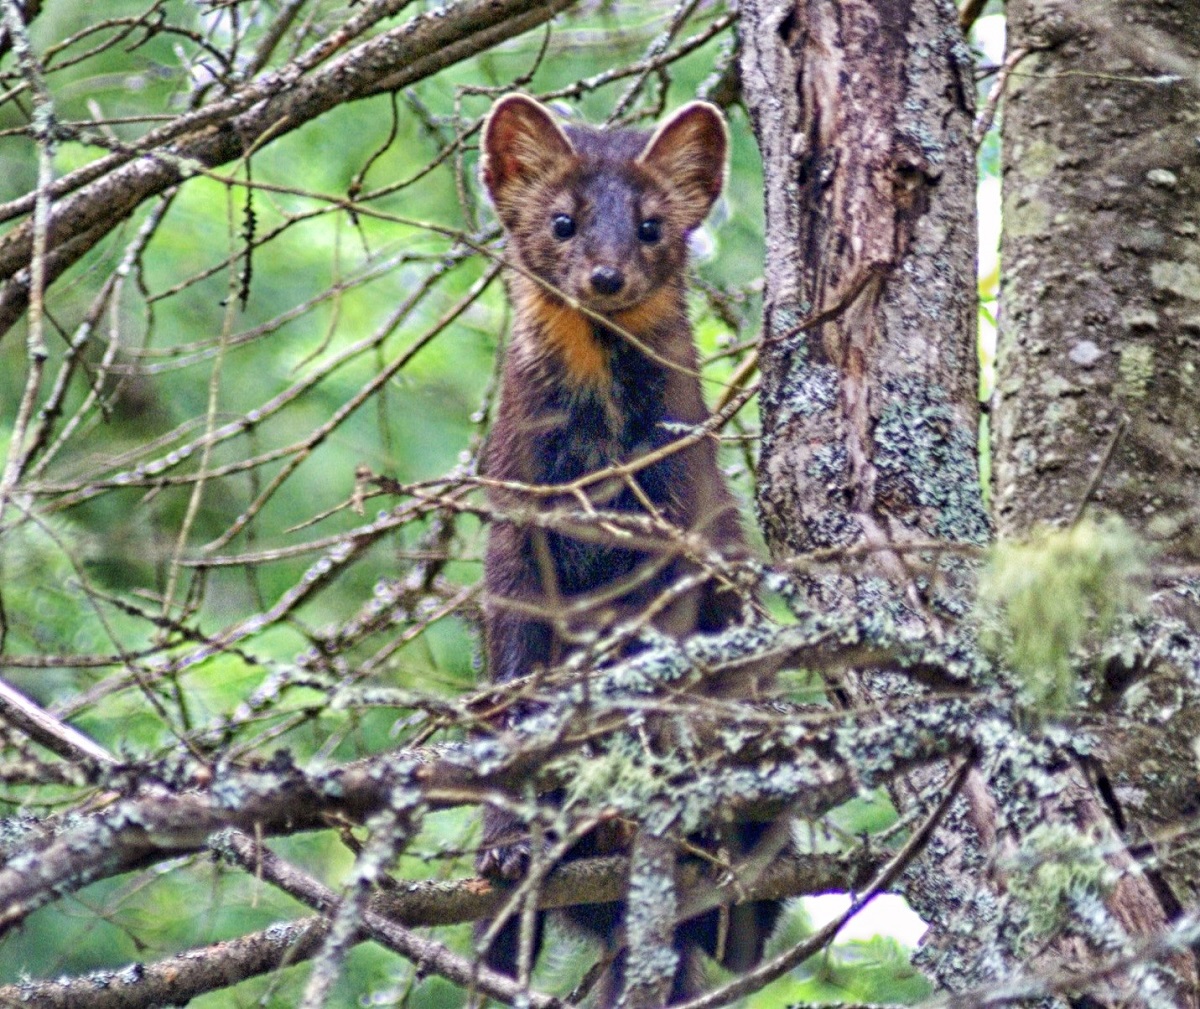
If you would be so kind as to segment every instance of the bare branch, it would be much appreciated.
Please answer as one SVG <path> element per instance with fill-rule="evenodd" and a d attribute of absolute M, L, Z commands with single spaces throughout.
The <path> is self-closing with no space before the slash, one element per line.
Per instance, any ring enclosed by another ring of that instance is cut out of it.
<path fill-rule="evenodd" d="M 420 16 L 402 26 L 365 41 L 320 70 L 303 77 L 304 64 L 282 71 L 239 99 L 247 110 L 231 117 L 226 110 L 217 116 L 225 122 L 220 129 L 199 129 L 151 149 L 125 166 L 106 168 L 104 174 L 57 203 L 46 225 L 50 243 L 45 268 L 47 285 L 146 200 L 195 174 L 190 163 L 210 168 L 244 156 L 346 102 L 404 88 L 451 65 L 545 22 L 570 4 L 571 0 L 467 0 L 450 10 Z M 32 253 L 33 229 L 24 224 L 0 238 L 0 278 L 9 278 L 0 296 L 0 334 L 7 331 L 25 309 L 34 282 L 28 268 Z"/>
<path fill-rule="evenodd" d="M 243 980 L 303 962 L 316 954 L 329 926 L 326 918 L 318 915 L 276 924 L 268 929 L 214 945 L 190 950 L 160 961 L 73 978 L 26 982 L 0 987 L 0 1006 L 19 1005 L 36 1009 L 139 1009 L 173 1001 L 179 1002 L 228 986 L 231 979 Z M 452 881 L 406 881 L 401 887 L 374 894 L 369 904 L 370 915 L 409 929 L 478 920 L 494 916 L 508 895 L 481 878 Z M 779 858 L 736 894 L 739 899 L 788 897 L 808 893 L 860 889 L 877 869 L 883 854 L 867 850 L 852 856 L 814 855 Z M 538 893 L 540 908 L 549 909 L 619 899 L 628 884 L 628 859 L 618 857 L 560 863 L 543 882 Z M 680 866 L 680 890 L 712 896 L 711 881 L 700 879 L 704 866 L 692 860 Z M 239 843 L 246 871 L 256 877 L 266 869 L 262 850 L 246 839 Z M 305 889 L 319 903 L 323 893 Z M 232 845 L 226 843 L 221 850 L 232 855 Z M 733 890 L 728 880 L 722 888 Z M 360 941 L 369 935 L 360 931 Z"/>

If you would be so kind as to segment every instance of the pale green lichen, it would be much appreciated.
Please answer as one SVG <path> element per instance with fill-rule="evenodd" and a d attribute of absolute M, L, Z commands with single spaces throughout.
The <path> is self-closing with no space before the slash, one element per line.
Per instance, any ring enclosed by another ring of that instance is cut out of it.
<path fill-rule="evenodd" d="M 828 486 L 842 486 L 848 481 L 850 472 L 849 455 L 844 445 L 826 445 L 816 447 L 812 453 L 805 468 L 805 475 Z"/>
<path fill-rule="evenodd" d="M 1150 280 L 1157 289 L 1168 291 L 1180 297 L 1192 300 L 1200 300 L 1200 267 L 1193 263 L 1185 261 L 1160 260 L 1152 264 L 1150 270 Z"/>
<path fill-rule="evenodd" d="M 1021 900 L 1026 910 L 1027 924 L 1024 940 L 1039 941 L 1051 937 L 1079 918 L 1081 909 L 1101 904 L 1104 897 L 1111 892 L 1118 879 L 1116 871 L 1106 863 L 1096 840 L 1065 824 L 1045 824 L 1034 829 L 1025 837 L 1009 882 L 1009 892 Z"/>
<path fill-rule="evenodd" d="M 1022 238 L 1044 236 L 1050 228 L 1051 216 L 1050 207 L 1039 199 L 1012 200 L 1004 207 L 1004 216 L 1006 235 L 1010 238 Z"/>
<path fill-rule="evenodd" d="M 1139 599 L 1138 581 L 1145 569 L 1145 548 L 1117 518 L 1098 524 L 1085 520 L 1066 530 L 1044 530 L 1023 543 L 1003 542 L 995 545 L 979 581 L 979 605 L 985 626 L 980 641 L 994 653 L 1002 654 L 1020 680 L 1024 703 L 1037 714 L 1054 717 L 1074 704 L 1078 690 L 1073 667 L 1076 651 L 1084 642 L 1102 637 Z"/>
<path fill-rule="evenodd" d="M 1131 399 L 1144 399 L 1154 373 L 1154 351 L 1149 343 L 1134 342 L 1125 345 L 1121 348 L 1118 369 L 1122 381 L 1124 394 Z"/>
<path fill-rule="evenodd" d="M 1045 179 L 1054 173 L 1063 156 L 1063 150 L 1044 140 L 1034 140 L 1023 145 L 1019 157 L 1023 175 L 1030 179 Z"/>
<path fill-rule="evenodd" d="M 893 514 L 928 532 L 954 542 L 985 543 L 990 535 L 974 460 L 974 430 L 960 421 L 943 388 L 912 375 L 892 378 L 883 383 L 887 404 L 882 410 L 873 434 L 875 466 L 879 474 L 876 497 L 891 502 Z"/>
<path fill-rule="evenodd" d="M 667 989 L 679 966 L 679 956 L 669 943 L 670 927 L 676 915 L 677 897 L 672 873 L 674 856 L 660 857 L 663 853 L 653 850 L 648 854 L 635 843 L 631 862 L 626 925 L 629 941 L 629 952 L 626 971 L 630 988 Z"/>

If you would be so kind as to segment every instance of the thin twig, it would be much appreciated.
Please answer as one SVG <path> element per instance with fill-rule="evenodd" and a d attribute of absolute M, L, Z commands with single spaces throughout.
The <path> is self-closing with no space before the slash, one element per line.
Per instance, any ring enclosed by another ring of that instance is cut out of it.
<path fill-rule="evenodd" d="M 105 764 L 116 764 L 116 758 L 104 748 L 66 723 L 52 715 L 4 681 L 0 679 L 0 721 L 6 722 L 65 759 L 71 761 L 87 760 Z"/>
<path fill-rule="evenodd" d="M 1069 524 L 1074 527 L 1080 522 L 1088 505 L 1092 499 L 1111 463 L 1118 445 L 1129 423 L 1128 415 L 1122 415 L 1119 420 L 1105 448 L 1103 455 L 1095 467 L 1087 485 L 1082 494 Z"/>
<path fill-rule="evenodd" d="M 989 92 L 983 108 L 979 110 L 973 128 L 973 141 L 977 148 L 981 145 L 992 125 L 1000 101 L 1007 86 L 1007 81 L 1019 63 L 1034 51 L 1032 47 L 1022 46 L 1011 51 L 1000 68 Z"/>
<path fill-rule="evenodd" d="M 49 237 L 56 111 L 38 60 L 27 35 L 20 8 L 15 0 L 2 0 L 3 21 L 20 69 L 33 94 L 32 129 L 38 145 L 38 168 L 34 204 L 32 248 L 29 264 L 29 317 L 26 343 L 29 369 L 10 437 L 6 464 L 0 480 L 0 521 L 11 495 L 27 464 L 26 437 L 38 395 L 49 351 L 44 334 L 44 296 L 47 285 L 46 255 Z"/>

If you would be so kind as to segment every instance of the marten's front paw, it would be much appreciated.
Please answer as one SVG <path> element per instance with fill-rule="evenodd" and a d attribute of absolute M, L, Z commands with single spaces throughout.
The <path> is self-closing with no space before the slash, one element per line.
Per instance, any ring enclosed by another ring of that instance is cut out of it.
<path fill-rule="evenodd" d="M 527 872 L 530 861 L 531 849 L 529 841 L 525 840 L 516 843 L 491 847 L 479 852 L 476 861 L 476 870 L 481 876 L 508 881 L 520 880 Z"/>

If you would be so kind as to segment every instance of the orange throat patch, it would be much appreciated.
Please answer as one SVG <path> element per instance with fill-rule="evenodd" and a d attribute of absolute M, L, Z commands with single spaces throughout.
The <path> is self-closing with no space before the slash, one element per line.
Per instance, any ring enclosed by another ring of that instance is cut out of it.
<path fill-rule="evenodd" d="M 639 337 L 661 328 L 671 319 L 679 314 L 679 302 L 677 292 L 669 286 L 659 288 L 647 298 L 631 308 L 613 314 L 613 320 L 628 332 Z"/>
<path fill-rule="evenodd" d="M 606 384 L 610 378 L 608 353 L 595 337 L 590 320 L 577 310 L 563 303 L 553 301 L 538 290 L 526 296 L 523 315 L 537 331 L 536 339 L 557 354 L 570 377 L 577 383 Z"/>
<path fill-rule="evenodd" d="M 609 352 L 595 337 L 592 320 L 579 311 L 536 290 L 526 293 L 522 301 L 521 314 L 536 332 L 536 340 L 557 355 L 570 378 L 577 384 L 606 385 L 611 378 Z M 678 312 L 674 291 L 664 288 L 655 292 L 643 302 L 612 315 L 612 322 L 640 340 Z"/>

